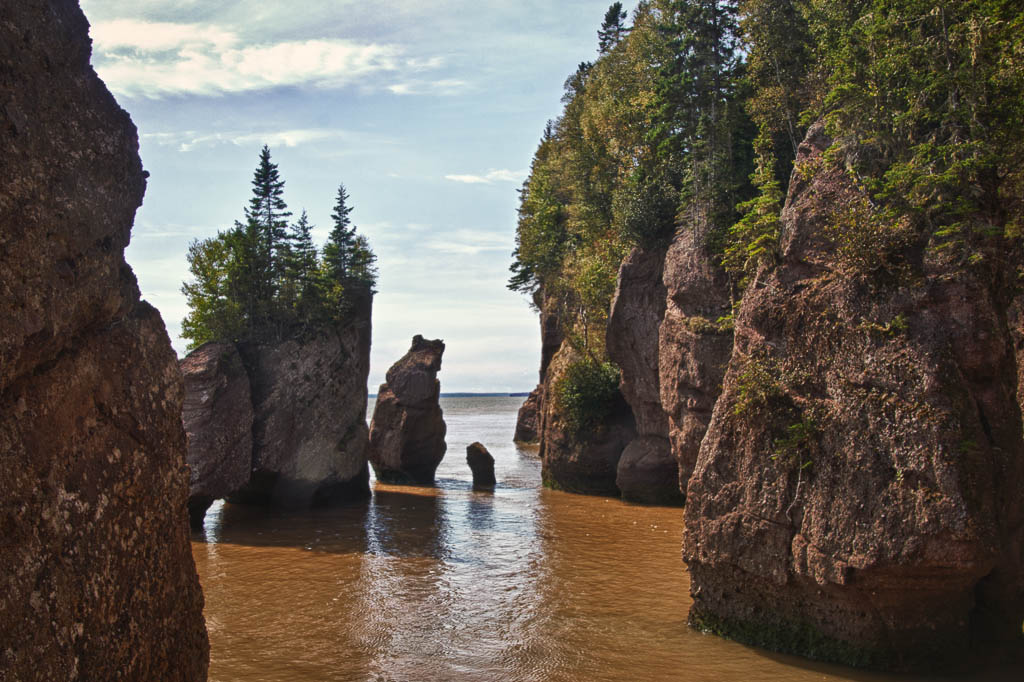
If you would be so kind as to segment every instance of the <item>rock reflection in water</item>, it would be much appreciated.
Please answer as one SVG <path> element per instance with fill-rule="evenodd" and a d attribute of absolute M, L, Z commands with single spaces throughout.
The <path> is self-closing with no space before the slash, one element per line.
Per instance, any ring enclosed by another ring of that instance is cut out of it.
<path fill-rule="evenodd" d="M 495 457 L 498 486 L 494 492 L 473 491 L 470 472 L 463 457 L 447 457 L 439 469 L 436 487 L 375 485 L 373 500 L 360 506 L 295 513 L 220 504 L 208 514 L 204 533 L 193 536 L 193 549 L 204 589 L 211 642 L 211 681 L 369 680 L 497 680 L 551 682 L 606 680 L 902 680 L 769 654 L 691 631 L 685 626 L 689 588 L 680 558 L 681 510 L 632 506 L 618 501 L 542 490 L 535 450 L 517 450 L 511 443 L 519 398 L 443 399 L 450 453 L 460 453 L 475 439 L 485 443 Z M 977 679 L 1022 680 L 1020 669 L 999 673 L 989 671 Z"/>

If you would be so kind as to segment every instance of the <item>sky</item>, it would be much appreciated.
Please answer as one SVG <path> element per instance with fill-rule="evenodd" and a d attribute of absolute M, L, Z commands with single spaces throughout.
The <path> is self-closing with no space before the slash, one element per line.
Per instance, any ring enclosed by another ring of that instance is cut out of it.
<path fill-rule="evenodd" d="M 188 342 L 178 336 L 187 308 L 179 287 L 189 276 L 185 254 L 190 241 L 215 235 L 243 217 L 261 145 L 268 144 L 285 184 L 285 199 L 295 216 L 307 209 L 318 245 L 326 240 L 338 184 L 346 184 L 354 222 L 377 254 L 380 273 L 374 307 L 369 389 L 375 391 L 388 367 L 407 351 L 413 334 L 446 340 L 441 378 L 442 391 L 527 391 L 536 385 L 540 343 L 538 321 L 525 296 L 507 290 L 519 189 L 547 120 L 560 114 L 562 86 L 579 62 L 596 57 L 597 33 L 609 0 L 517 1 L 408 0 L 279 2 L 268 0 L 82 0 L 93 38 L 93 66 L 139 129 L 141 158 L 151 177 L 126 256 L 138 277 L 143 296 L 161 311 L 176 351 L 183 356 Z"/>

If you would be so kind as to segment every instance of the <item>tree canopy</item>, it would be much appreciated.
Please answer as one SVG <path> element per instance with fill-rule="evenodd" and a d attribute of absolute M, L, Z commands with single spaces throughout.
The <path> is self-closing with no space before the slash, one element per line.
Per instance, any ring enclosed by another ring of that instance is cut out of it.
<path fill-rule="evenodd" d="M 358 234 L 349 216 L 352 210 L 344 186 L 339 186 L 338 201 L 332 216 L 336 224 L 321 252 L 313 245 L 312 226 L 304 209 L 295 223 L 287 222 L 291 216 L 284 198 L 284 183 L 266 145 L 262 147 L 252 182 L 253 194 L 243 212 L 244 220 L 212 237 L 191 242 L 187 256 L 192 279 L 182 284 L 189 310 L 181 326 L 190 349 L 209 341 L 274 341 L 310 334 L 326 327 L 347 323 L 359 303 L 374 295 L 377 276 L 376 258 L 363 235 Z"/>
<path fill-rule="evenodd" d="M 799 145 L 810 123 L 824 119 L 833 144 L 826 157 L 848 173 L 855 190 L 846 206 L 835 206 L 831 232 L 862 273 L 893 264 L 905 250 L 925 248 L 934 256 L 959 259 L 968 268 L 1017 251 L 1024 222 L 1024 7 L 1014 0 L 643 0 L 635 7 L 628 29 L 620 2 L 609 7 L 598 30 L 598 59 L 583 63 L 566 81 L 563 114 L 546 126 L 522 189 L 510 287 L 556 304 L 569 339 L 598 358 L 603 352 L 604 326 L 618 266 L 630 247 L 663 245 L 681 230 L 693 230 L 698 244 L 729 273 L 736 302 L 758 268 L 772 266 L 778 251 L 780 215 Z"/>

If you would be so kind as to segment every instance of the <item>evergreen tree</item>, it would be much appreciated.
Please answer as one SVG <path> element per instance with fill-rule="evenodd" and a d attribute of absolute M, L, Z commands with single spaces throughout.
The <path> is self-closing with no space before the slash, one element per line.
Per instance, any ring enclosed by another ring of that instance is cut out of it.
<path fill-rule="evenodd" d="M 287 239 L 288 245 L 284 280 L 281 299 L 292 310 L 297 321 L 304 324 L 310 321 L 314 311 L 319 307 L 319 297 L 318 276 L 319 270 L 318 253 L 312 238 L 312 225 L 309 221 L 307 213 L 304 208 L 297 222 L 290 226 Z"/>
<path fill-rule="evenodd" d="M 622 2 L 615 2 L 608 9 L 605 15 L 601 28 L 598 32 L 599 46 L 599 53 L 603 55 L 607 53 L 619 43 L 628 30 L 624 24 L 627 15 L 622 6 Z"/>
<path fill-rule="evenodd" d="M 337 192 L 335 205 L 331 214 L 333 226 L 323 250 L 323 257 L 327 279 L 332 283 L 343 286 L 350 275 L 351 260 L 355 241 L 356 228 L 351 223 L 350 213 L 354 209 L 348 205 L 349 196 L 344 185 L 340 184 Z"/>
<path fill-rule="evenodd" d="M 349 205 L 349 194 L 342 183 L 338 189 L 334 209 L 331 215 L 333 226 L 323 250 L 322 277 L 322 289 L 325 302 L 333 319 L 341 319 L 349 313 L 357 299 L 373 294 L 377 275 L 376 258 L 364 236 L 356 234 L 356 228 L 351 221 L 350 214 L 354 208 Z"/>
<path fill-rule="evenodd" d="M 680 206 L 692 228 L 709 244 L 720 236 L 714 233 L 730 224 L 740 188 L 744 185 L 751 169 L 737 158 L 737 149 L 750 140 L 740 140 L 742 107 L 738 97 L 742 66 L 739 49 L 737 4 L 730 0 L 676 0 L 670 2 L 661 29 L 673 57 L 661 67 L 658 80 L 658 123 L 653 132 L 657 138 L 659 156 L 665 166 L 679 173 L 681 189 Z"/>
<path fill-rule="evenodd" d="M 780 216 L 784 197 L 780 183 L 775 174 L 776 161 L 772 139 L 767 125 L 763 125 L 759 136 L 755 141 L 757 164 L 751 179 L 758 192 L 757 196 L 738 205 L 737 210 L 744 216 L 730 228 L 723 260 L 724 267 L 737 278 L 737 287 L 741 294 L 760 265 L 772 263 L 776 256 L 780 230 Z"/>
<path fill-rule="evenodd" d="M 288 248 L 287 230 L 290 213 L 283 198 L 284 181 L 280 179 L 278 166 L 271 162 L 270 148 L 264 145 L 260 153 L 260 158 L 251 184 L 253 188 L 249 206 L 245 209 L 246 225 L 246 236 L 254 251 L 250 268 L 252 299 L 249 307 L 251 323 L 257 327 L 263 326 L 274 314 L 275 303 L 283 280 Z"/>

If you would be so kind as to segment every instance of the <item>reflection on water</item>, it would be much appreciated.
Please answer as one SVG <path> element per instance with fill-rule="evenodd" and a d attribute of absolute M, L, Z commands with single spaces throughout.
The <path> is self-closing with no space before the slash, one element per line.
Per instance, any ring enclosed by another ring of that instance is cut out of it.
<path fill-rule="evenodd" d="M 519 398 L 443 399 L 449 449 L 434 488 L 375 484 L 372 502 L 351 507 L 303 512 L 279 512 L 217 504 L 207 516 L 205 531 L 193 537 L 193 551 L 204 589 L 211 642 L 211 681 L 377 680 L 519 680 L 523 681 L 616 680 L 907 680 L 813 664 L 744 647 L 687 629 L 688 583 L 680 558 L 681 512 L 673 508 L 644 508 L 602 498 L 571 495 L 539 488 L 540 466 L 534 451 L 514 448 L 511 441 Z M 464 448 L 477 439 L 496 457 L 496 491 L 473 491 Z M 983 675 L 977 679 L 1023 680 L 1020 669 Z"/>

